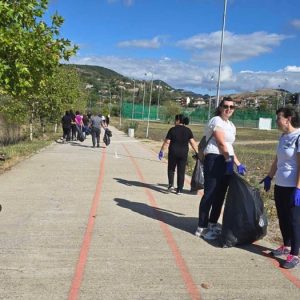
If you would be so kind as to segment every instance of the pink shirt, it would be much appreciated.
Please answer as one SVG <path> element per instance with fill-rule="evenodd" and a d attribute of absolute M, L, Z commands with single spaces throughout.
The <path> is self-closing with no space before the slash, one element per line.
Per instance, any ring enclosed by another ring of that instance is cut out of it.
<path fill-rule="evenodd" d="M 81 115 L 77 115 L 76 114 L 75 119 L 76 124 L 80 126 L 83 125 L 82 117 L 83 118 Z"/>

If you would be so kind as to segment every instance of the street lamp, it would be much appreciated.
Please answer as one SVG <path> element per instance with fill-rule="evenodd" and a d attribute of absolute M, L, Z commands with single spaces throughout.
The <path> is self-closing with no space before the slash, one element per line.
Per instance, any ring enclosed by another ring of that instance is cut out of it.
<path fill-rule="evenodd" d="M 134 107 L 135 93 L 135 80 L 133 80 L 134 84 L 133 91 L 133 98 L 132 103 L 133 101 L 132 108 L 132 116 L 131 118 L 133 121 L 134 117 Z"/>
<path fill-rule="evenodd" d="M 208 117 L 208 121 L 210 119 L 211 111 L 211 99 L 212 101 L 211 97 L 212 87 L 210 86 L 209 102 Z M 214 76 L 212 75 L 211 74 L 210 80 L 213 81 L 214 80 Z"/>
<path fill-rule="evenodd" d="M 119 122 L 120 127 L 122 124 L 122 100 L 123 96 L 122 92 L 123 92 L 122 86 L 121 85 L 121 90 L 120 103 L 120 107 Z"/>
<path fill-rule="evenodd" d="M 284 91 L 285 89 L 284 96 L 283 107 L 285 107 L 286 103 L 286 98 L 287 92 L 286 85 L 285 83 L 285 87 Z M 288 80 L 288 78 L 283 79 L 285 80 L 286 83 Z"/>
<path fill-rule="evenodd" d="M 144 86 L 143 97 L 142 112 L 142 120 L 144 120 L 144 106 L 145 102 L 146 88 L 146 80 L 144 80 Z"/>
<path fill-rule="evenodd" d="M 160 94 L 161 84 L 161 80 L 159 80 L 158 94 L 158 98 L 157 102 L 158 100 L 157 107 L 157 115 L 156 119 L 159 120 L 159 113 L 160 99 Z"/>
<path fill-rule="evenodd" d="M 221 73 L 222 61 L 223 47 L 224 35 L 226 19 L 227 1 L 228 0 L 224 0 L 223 20 L 222 30 L 221 39 L 220 53 L 219 62 L 218 76 L 217 91 L 216 107 L 218 107 L 219 103 L 220 93 L 220 81 Z"/>
<path fill-rule="evenodd" d="M 153 80 L 153 74 L 151 71 L 151 82 L 150 89 L 149 104 L 148 112 L 147 125 L 146 134 L 146 138 L 148 138 L 149 134 L 149 130 L 150 114 L 151 104 L 152 96 Z"/>

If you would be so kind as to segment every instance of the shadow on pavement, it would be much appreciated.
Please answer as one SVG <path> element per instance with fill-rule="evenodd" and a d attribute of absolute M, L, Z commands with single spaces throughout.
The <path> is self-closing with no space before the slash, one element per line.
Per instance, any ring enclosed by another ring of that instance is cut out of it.
<path fill-rule="evenodd" d="M 114 200 L 118 206 L 132 210 L 132 211 L 153 219 L 158 220 L 164 223 L 181 230 L 189 233 L 193 235 L 196 227 L 197 227 L 197 223 L 198 219 L 191 217 L 185 217 L 183 214 L 159 208 L 156 208 L 144 203 L 135 202 L 120 198 L 115 198 Z"/>
<path fill-rule="evenodd" d="M 166 188 L 161 188 L 155 185 L 141 182 L 137 181 L 133 181 L 127 180 L 120 178 L 113 178 L 119 183 L 123 184 L 127 186 L 134 186 L 146 188 L 151 189 L 155 191 L 160 192 L 166 194 L 168 194 L 168 191 L 166 191 Z"/>

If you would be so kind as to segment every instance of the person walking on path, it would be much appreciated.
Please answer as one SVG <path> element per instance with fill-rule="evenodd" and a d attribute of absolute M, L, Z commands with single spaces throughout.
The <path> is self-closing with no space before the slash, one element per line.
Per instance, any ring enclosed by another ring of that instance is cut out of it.
<path fill-rule="evenodd" d="M 92 114 L 90 122 L 92 139 L 93 148 L 95 148 L 97 141 L 97 147 L 100 147 L 100 141 L 101 127 L 104 128 L 106 128 L 105 127 L 102 122 L 102 118 L 101 115 L 95 115 L 97 114 L 93 115 Z"/>
<path fill-rule="evenodd" d="M 75 115 L 72 109 L 70 111 L 70 115 L 72 120 L 71 127 L 71 139 L 72 141 L 77 139 L 77 131 L 76 126 Z"/>
<path fill-rule="evenodd" d="M 61 120 L 63 131 L 63 143 L 67 142 L 65 141 L 70 141 L 70 136 L 72 120 L 69 111 L 66 111 L 64 116 L 63 116 Z"/>
<path fill-rule="evenodd" d="M 240 163 L 234 152 L 233 145 L 236 134 L 236 126 L 229 120 L 233 113 L 235 108 L 233 100 L 229 97 L 224 97 L 216 110 L 214 117 L 209 120 L 205 130 L 206 141 L 208 142 L 204 150 L 204 194 L 200 202 L 199 209 L 199 215 L 198 226 L 195 235 L 199 237 L 202 237 L 207 240 L 215 240 L 221 232 L 221 229 L 218 223 L 225 196 L 229 183 L 230 177 L 233 173 L 234 164 L 236 164 L 238 173 L 244 175 L 246 171 L 245 166 Z"/>
<path fill-rule="evenodd" d="M 283 133 L 280 138 L 277 148 L 276 156 L 271 166 L 269 173 L 260 183 L 264 183 L 264 190 L 269 192 L 271 185 L 272 178 L 276 175 L 275 179 L 274 194 L 275 202 L 279 223 L 279 225 L 283 240 L 283 245 L 270 253 L 275 256 L 287 255 L 286 261 L 282 264 L 283 268 L 289 269 L 293 268 L 299 264 L 300 232 L 300 145 L 299 141 L 300 133 L 300 122 L 298 113 L 293 108 L 281 108 L 276 111 L 277 119 L 277 126 Z"/>
<path fill-rule="evenodd" d="M 194 139 L 191 129 L 185 126 L 189 124 L 189 119 L 182 114 L 175 115 L 175 127 L 170 128 L 162 145 L 158 157 L 161 160 L 164 154 L 164 151 L 167 145 L 169 150 L 168 153 L 168 190 L 172 190 L 174 183 L 174 173 L 177 166 L 177 189 L 176 194 L 181 194 L 183 189 L 184 183 L 185 171 L 189 148 L 189 143 L 197 154 L 197 145 Z"/>

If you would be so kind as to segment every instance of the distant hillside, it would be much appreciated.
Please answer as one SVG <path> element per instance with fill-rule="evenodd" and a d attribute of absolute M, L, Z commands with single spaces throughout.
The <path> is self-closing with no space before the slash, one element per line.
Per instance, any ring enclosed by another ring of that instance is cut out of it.
<path fill-rule="evenodd" d="M 133 89 L 134 84 L 132 79 L 122 75 L 112 70 L 102 67 L 98 66 L 84 65 L 70 64 L 66 66 L 74 67 L 77 69 L 83 82 L 89 85 L 92 85 L 94 89 L 99 91 L 109 88 L 114 91 L 112 92 L 117 92 L 116 87 L 124 86 L 128 90 Z M 167 93 L 170 99 L 174 99 L 182 97 L 202 97 L 202 95 L 194 93 L 190 91 L 186 91 L 182 89 L 177 89 L 171 86 L 167 83 L 162 80 L 157 79 L 153 81 L 153 91 L 154 93 L 160 89 L 161 95 L 159 96 L 166 96 Z M 135 80 L 135 87 L 143 87 L 144 81 L 142 80 Z"/>

